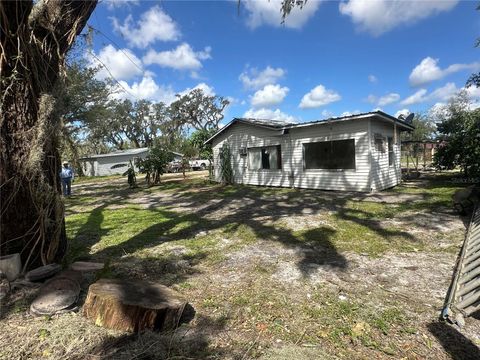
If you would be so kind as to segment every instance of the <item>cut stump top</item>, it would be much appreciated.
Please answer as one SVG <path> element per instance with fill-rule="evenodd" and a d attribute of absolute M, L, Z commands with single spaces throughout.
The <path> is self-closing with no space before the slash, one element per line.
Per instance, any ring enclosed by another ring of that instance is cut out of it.
<path fill-rule="evenodd" d="M 114 298 L 119 300 L 126 305 L 138 306 L 149 309 L 161 309 L 167 307 L 177 307 L 182 305 L 186 302 L 180 298 L 179 294 L 165 286 L 153 282 L 113 279 L 101 279 L 89 287 L 89 292 L 93 293 L 104 298 Z"/>

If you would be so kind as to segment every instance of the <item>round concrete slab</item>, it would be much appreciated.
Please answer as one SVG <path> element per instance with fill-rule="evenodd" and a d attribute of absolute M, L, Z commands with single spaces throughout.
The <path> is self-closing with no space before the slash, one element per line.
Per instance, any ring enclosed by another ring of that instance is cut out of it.
<path fill-rule="evenodd" d="M 71 307 L 78 300 L 78 296 L 80 292 L 80 285 L 74 280 L 68 278 L 61 277 L 55 278 L 48 281 L 41 288 L 37 297 L 32 303 L 30 307 L 31 312 L 37 315 L 52 315 L 58 312 Z"/>

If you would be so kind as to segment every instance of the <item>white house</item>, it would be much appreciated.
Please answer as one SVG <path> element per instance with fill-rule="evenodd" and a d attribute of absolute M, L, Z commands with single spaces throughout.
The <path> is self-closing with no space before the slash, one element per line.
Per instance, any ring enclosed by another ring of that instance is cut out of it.
<path fill-rule="evenodd" d="M 413 126 L 409 123 L 380 111 L 366 113 L 298 124 L 266 120 L 236 118 L 211 137 L 207 142 L 212 144 L 214 157 L 215 179 L 221 181 L 220 149 L 225 144 L 229 145 L 235 183 L 268 186 L 293 187 L 332 190 L 346 190 L 368 192 L 381 190 L 395 186 L 401 181 L 400 155 L 400 132 L 414 130 Z"/>
<path fill-rule="evenodd" d="M 143 159 L 148 155 L 149 149 L 145 147 L 141 148 L 115 151 L 110 153 L 92 155 L 85 157 L 79 159 L 82 165 L 83 171 L 86 176 L 101 176 L 117 174 L 123 174 L 127 169 L 131 160 L 136 172 L 138 168 L 136 164 L 136 159 Z M 183 155 L 175 152 L 172 152 L 174 156 L 174 161 L 178 161 L 181 160 Z"/>

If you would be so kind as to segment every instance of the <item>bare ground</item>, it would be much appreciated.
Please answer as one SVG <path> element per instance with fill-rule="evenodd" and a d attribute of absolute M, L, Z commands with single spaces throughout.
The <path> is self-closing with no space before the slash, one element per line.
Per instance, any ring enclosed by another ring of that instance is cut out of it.
<path fill-rule="evenodd" d="M 160 187 L 135 191 L 125 190 L 124 179 L 74 186 L 75 195 L 69 202 L 69 215 L 136 207 L 147 210 L 165 209 L 188 219 L 188 227 L 177 231 L 175 227 L 146 229 L 153 240 L 147 244 L 137 235 L 124 243 L 106 248 L 100 244 L 101 236 L 93 240 L 84 234 L 78 234 L 76 241 L 90 243 L 90 258 L 110 261 L 110 275 L 155 280 L 175 288 L 189 300 L 197 311 L 195 319 L 172 334 L 145 333 L 138 336 L 113 332 L 97 327 L 76 313 L 46 318 L 33 318 L 26 310 L 36 289 L 17 290 L 3 307 L 1 313 L 0 358 L 11 359 L 43 358 L 194 359 L 326 359 L 343 358 L 366 359 L 400 358 L 411 359 L 480 359 L 480 321 L 470 318 L 462 331 L 438 321 L 464 234 L 466 220 L 461 218 L 423 186 L 436 190 L 435 180 L 407 183 L 404 192 L 396 190 L 373 194 L 245 187 L 224 188 L 198 180 L 173 178 Z M 199 179 L 205 173 L 193 173 Z"/>

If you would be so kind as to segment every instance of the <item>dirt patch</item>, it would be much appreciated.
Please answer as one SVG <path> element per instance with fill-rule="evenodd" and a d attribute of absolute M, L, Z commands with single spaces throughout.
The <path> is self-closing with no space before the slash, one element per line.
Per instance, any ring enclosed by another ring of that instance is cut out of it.
<path fill-rule="evenodd" d="M 480 334 L 479 321 L 467 318 L 467 328 L 454 334 L 436 323 L 447 291 L 465 228 L 463 220 L 440 204 L 448 204 L 449 198 L 431 182 L 424 182 L 425 192 L 413 193 L 417 187 L 374 194 L 345 193 L 236 186 L 226 187 L 199 182 L 190 185 L 182 180 L 147 189 L 127 190 L 125 177 L 92 186 L 81 184 L 70 201 L 71 211 L 81 213 L 90 207 L 116 208 L 135 207 L 135 214 L 167 212 L 171 227 L 151 222 L 146 236 L 138 239 L 138 229 L 131 232 L 135 242 L 126 237 L 125 244 L 130 244 L 128 252 L 111 259 L 110 276 L 148 279 L 173 287 L 187 298 L 198 312 L 191 324 L 168 336 L 148 333 L 135 337 L 125 334 L 112 334 L 69 316 L 63 321 L 56 318 L 49 320 L 62 326 L 78 326 L 78 335 L 86 338 L 81 346 L 69 328 L 65 339 L 80 347 L 79 356 L 89 354 L 113 359 L 146 358 L 244 359 L 323 358 L 381 359 L 386 358 L 429 359 L 468 358 L 475 355 Z M 7 349 L 9 355 L 21 348 L 20 353 L 32 356 L 27 348 L 37 349 L 34 354 L 41 356 L 45 349 L 58 358 L 73 358 L 73 352 L 48 339 L 61 333 L 33 319 L 21 310 L 5 317 L 10 323 L 9 334 L 0 333 L 2 343 L 11 344 Z M 365 253 L 363 243 L 382 245 L 382 251 Z M 108 228 L 112 247 L 121 248 L 124 244 L 114 244 L 117 228 Z M 468 349 L 463 353 L 441 334 L 446 334 Z M 122 231 L 130 231 L 133 218 L 121 223 Z M 48 330 L 47 340 L 39 339 L 38 332 L 43 328 Z M 24 346 L 13 341 L 24 336 L 31 338 Z M 32 329 L 13 330 L 15 323 Z M 84 238 L 80 228 L 77 239 L 80 244 Z M 348 242 L 363 246 L 349 247 Z M 90 254 L 94 260 L 96 247 Z M 184 216 L 186 221 L 174 222 Z M 402 246 L 407 241 L 411 246 Z"/>

